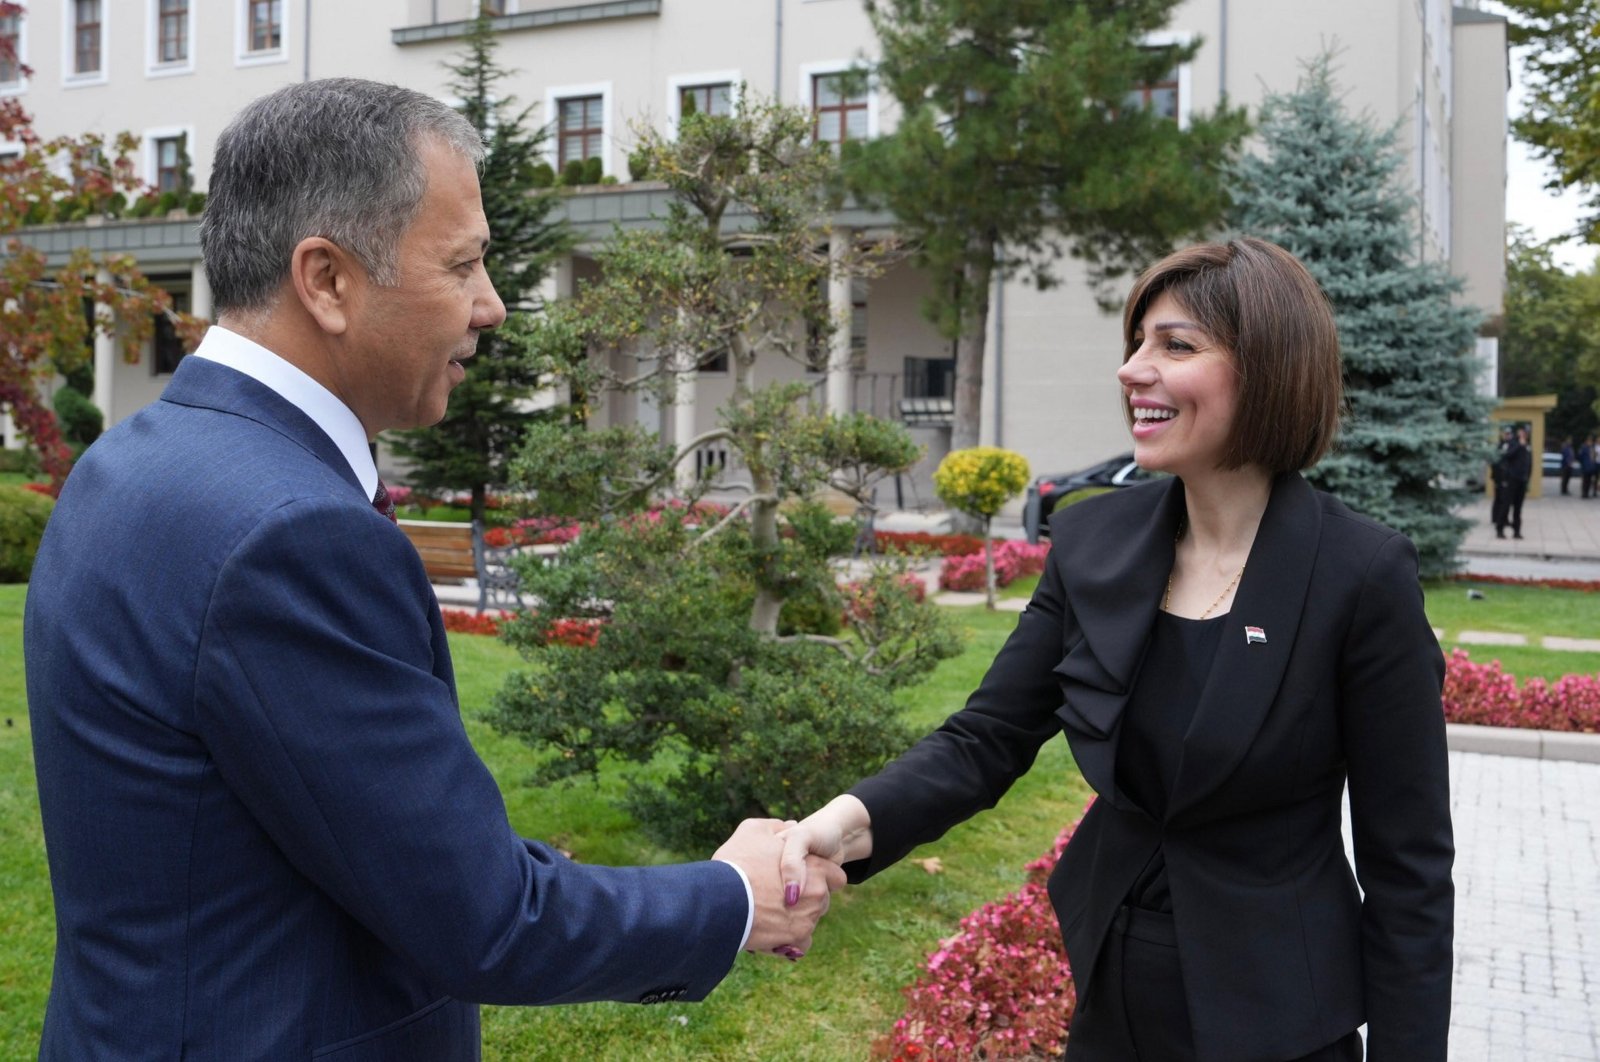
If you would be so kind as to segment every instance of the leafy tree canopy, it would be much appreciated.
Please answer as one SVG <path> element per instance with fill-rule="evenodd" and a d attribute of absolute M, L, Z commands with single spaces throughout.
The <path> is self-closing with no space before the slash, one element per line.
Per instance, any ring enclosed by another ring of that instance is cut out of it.
<path fill-rule="evenodd" d="M 1558 405 L 1546 415 L 1546 440 L 1556 443 L 1568 435 L 1580 440 L 1600 425 L 1600 404 L 1596 404 L 1600 383 L 1600 334 L 1595 327 L 1600 318 L 1600 273 L 1594 266 L 1585 272 L 1569 273 L 1556 264 L 1550 244 L 1535 241 L 1528 230 L 1514 226 L 1508 251 L 1504 327 L 1500 342 L 1501 392 L 1509 396 L 1556 393 Z"/>
<path fill-rule="evenodd" d="M 1536 156 L 1547 161 L 1555 172 L 1548 187 L 1580 189 L 1591 213 L 1581 221 L 1577 234 L 1590 243 L 1600 243 L 1600 0 L 1500 0 L 1511 16 L 1510 42 L 1519 49 L 1528 107 L 1512 122 L 1513 133 L 1533 147 Z"/>

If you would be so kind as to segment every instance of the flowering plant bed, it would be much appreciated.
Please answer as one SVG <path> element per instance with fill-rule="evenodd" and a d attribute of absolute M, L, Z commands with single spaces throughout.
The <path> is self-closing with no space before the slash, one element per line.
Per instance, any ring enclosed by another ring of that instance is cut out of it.
<path fill-rule="evenodd" d="M 1493 575 L 1471 575 L 1462 573 L 1449 576 L 1452 581 L 1483 584 L 1536 587 L 1587 592 L 1600 592 L 1600 581 L 1556 578 L 1529 578 Z"/>
<path fill-rule="evenodd" d="M 1038 1059 L 1060 1057 L 1077 999 L 1060 931 L 1045 885 L 1079 822 L 1074 822 L 1061 832 L 1051 850 L 1027 866 L 1028 880 L 1019 890 L 982 907 L 962 920 L 959 930 L 930 955 L 918 980 L 904 991 L 908 1007 L 891 1032 L 873 1045 L 872 1058 L 897 1060 Z"/>
<path fill-rule="evenodd" d="M 904 532 L 874 531 L 874 538 L 880 550 L 892 549 L 905 553 L 930 553 L 942 556 L 957 556 L 983 553 L 983 539 L 977 536 L 961 534 L 935 534 L 924 532 Z"/>
<path fill-rule="evenodd" d="M 499 635 L 502 623 L 517 615 L 506 611 L 477 613 L 461 609 L 441 608 L 446 630 L 460 633 L 484 635 Z M 561 618 L 552 622 L 545 632 L 545 643 L 585 648 L 593 647 L 598 639 L 601 621 L 593 619 L 579 619 Z"/>
<path fill-rule="evenodd" d="M 1015 540 L 1001 540 L 994 545 L 994 559 L 996 584 L 1003 588 L 1020 577 L 1042 573 L 1050 547 L 1049 543 L 1034 545 Z M 947 557 L 943 564 L 940 575 L 940 587 L 945 590 L 960 591 L 982 591 L 985 587 L 985 562 L 981 551 L 975 554 Z"/>
<path fill-rule="evenodd" d="M 1600 732 L 1600 675 L 1566 675 L 1550 684 L 1540 677 L 1529 678 L 1519 689 L 1516 677 L 1503 671 L 1499 661 L 1473 662 L 1466 651 L 1458 648 L 1448 656 L 1443 694 L 1445 716 L 1448 722 L 1490 726 L 1590 733 Z"/>

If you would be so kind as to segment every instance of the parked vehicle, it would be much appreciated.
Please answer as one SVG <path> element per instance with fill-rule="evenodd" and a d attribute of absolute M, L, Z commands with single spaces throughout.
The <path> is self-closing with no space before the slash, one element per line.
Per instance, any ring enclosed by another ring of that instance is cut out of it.
<path fill-rule="evenodd" d="M 1037 543 L 1042 536 L 1048 536 L 1048 519 L 1066 496 L 1084 488 L 1122 488 L 1146 481 L 1166 474 L 1143 470 L 1134 462 L 1132 453 L 1125 453 L 1077 471 L 1036 477 L 1026 490 L 1022 518 L 1023 529 L 1029 543 Z"/>

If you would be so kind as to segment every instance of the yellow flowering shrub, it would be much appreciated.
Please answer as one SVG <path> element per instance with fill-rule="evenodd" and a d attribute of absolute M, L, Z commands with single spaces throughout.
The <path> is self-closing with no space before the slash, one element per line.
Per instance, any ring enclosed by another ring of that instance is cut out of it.
<path fill-rule="evenodd" d="M 934 489 L 945 504 L 970 515 L 987 519 L 997 514 L 1004 505 L 1026 487 L 1031 472 L 1026 459 L 1012 451 L 994 447 L 976 447 L 951 452 L 943 458 L 933 476 Z"/>

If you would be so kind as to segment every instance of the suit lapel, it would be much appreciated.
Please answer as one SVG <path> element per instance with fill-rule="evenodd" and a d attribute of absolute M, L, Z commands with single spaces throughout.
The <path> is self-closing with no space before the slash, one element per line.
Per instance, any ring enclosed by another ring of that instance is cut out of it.
<path fill-rule="evenodd" d="M 1222 640 L 1184 742 L 1183 754 L 1166 813 L 1169 820 L 1199 802 L 1226 779 L 1241 761 L 1263 723 L 1274 700 L 1295 640 L 1319 543 L 1321 512 L 1314 492 L 1297 473 L 1278 478 L 1250 552 L 1245 571 L 1230 612 L 1224 618 Z M 1257 628 L 1259 636 L 1252 638 L 1246 628 Z"/>
<path fill-rule="evenodd" d="M 1173 561 L 1174 538 L 1184 507 L 1183 484 L 1175 478 L 1137 488 L 1084 509 L 1083 519 L 1071 523 L 1072 543 L 1060 542 L 1062 577 L 1070 612 L 1081 635 L 1054 670 L 1060 678 L 1064 703 L 1059 712 L 1081 774 L 1101 796 L 1120 810 L 1135 806 L 1115 788 L 1114 776 L 1120 725 Z"/>
<path fill-rule="evenodd" d="M 358 479 L 334 441 L 303 411 L 260 382 L 227 366 L 200 357 L 186 357 L 181 360 L 173 377 L 161 397 L 162 401 L 191 407 L 216 410 L 250 419 L 292 440 L 339 473 L 358 493 L 364 495 Z"/>

